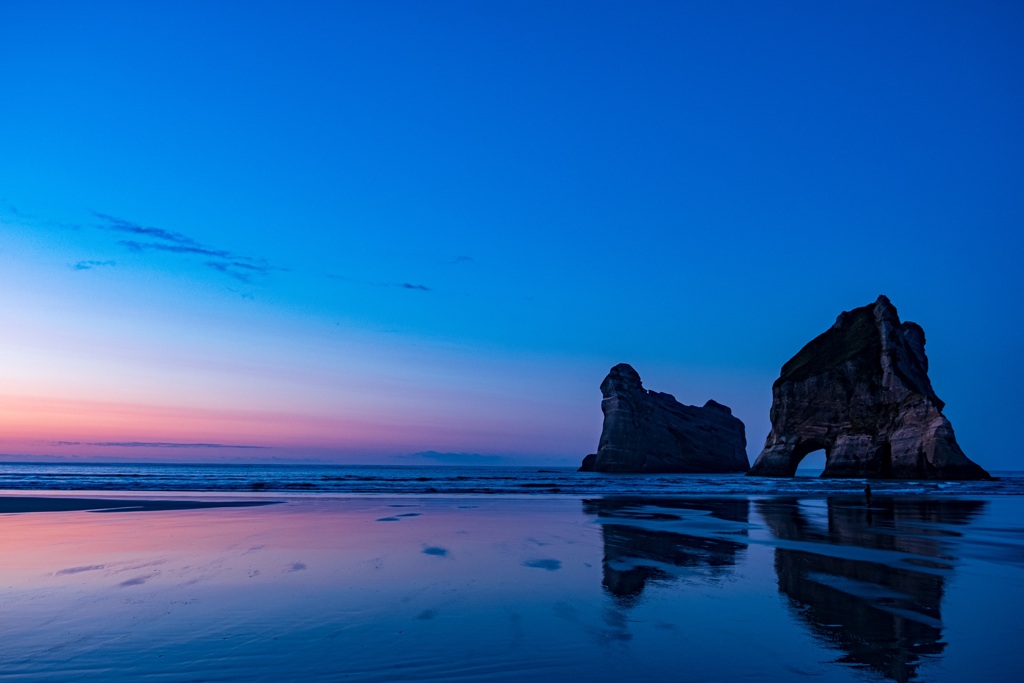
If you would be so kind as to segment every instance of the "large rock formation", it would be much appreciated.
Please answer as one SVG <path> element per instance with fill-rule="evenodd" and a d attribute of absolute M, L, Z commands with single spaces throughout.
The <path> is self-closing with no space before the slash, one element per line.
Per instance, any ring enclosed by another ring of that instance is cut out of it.
<path fill-rule="evenodd" d="M 670 394 L 645 390 L 637 372 L 626 363 L 614 366 L 601 385 L 604 422 L 597 453 L 584 458 L 580 471 L 631 473 L 710 473 L 743 472 L 750 466 L 747 456 L 744 425 L 727 407 L 710 400 L 702 407 L 682 405 Z"/>
<path fill-rule="evenodd" d="M 749 475 L 792 476 L 803 457 L 814 450 L 825 449 L 827 462 L 822 477 L 866 477 L 914 479 L 987 479 L 989 474 L 965 456 L 956 441 L 951 425 L 941 412 L 945 404 L 936 396 L 928 377 L 923 328 L 912 322 L 900 323 L 896 309 L 884 295 L 873 304 L 842 313 L 831 329 L 814 339 L 782 367 L 781 374 L 773 386 L 772 429 Z"/>

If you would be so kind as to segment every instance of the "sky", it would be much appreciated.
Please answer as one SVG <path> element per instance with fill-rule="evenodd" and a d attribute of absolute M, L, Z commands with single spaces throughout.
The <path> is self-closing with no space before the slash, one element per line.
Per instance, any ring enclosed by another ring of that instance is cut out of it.
<path fill-rule="evenodd" d="M 1024 246 L 1024 5 L 1014 2 L 306 2 L 0 2 L 0 454 L 7 459 L 214 461 L 304 460 L 345 463 L 464 462 L 571 465 L 595 450 L 601 427 L 599 384 L 612 364 L 630 362 L 649 387 L 696 406 L 713 397 L 745 421 L 751 462 L 768 434 L 772 384 L 782 364 L 845 311 L 884 295 L 927 333 L 931 379 L 967 455 L 989 470 L 1020 468 L 1018 398 L 1024 384 L 1021 256 Z"/>

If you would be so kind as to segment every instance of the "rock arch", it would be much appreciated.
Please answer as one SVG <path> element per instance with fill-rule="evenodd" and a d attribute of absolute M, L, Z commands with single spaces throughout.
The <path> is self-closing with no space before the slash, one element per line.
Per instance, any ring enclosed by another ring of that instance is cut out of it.
<path fill-rule="evenodd" d="M 749 474 L 756 476 L 792 477 L 804 455 L 821 448 L 827 453 L 823 477 L 865 477 L 919 479 L 989 479 L 988 473 L 966 457 L 956 441 L 951 424 L 941 412 L 944 406 L 933 390 L 927 374 L 928 362 L 924 351 L 925 339 L 923 329 L 913 322 L 900 323 L 896 309 L 884 295 L 873 304 L 842 313 L 830 329 L 814 339 L 784 365 L 773 387 L 773 401 L 770 414 L 772 429 Z"/>

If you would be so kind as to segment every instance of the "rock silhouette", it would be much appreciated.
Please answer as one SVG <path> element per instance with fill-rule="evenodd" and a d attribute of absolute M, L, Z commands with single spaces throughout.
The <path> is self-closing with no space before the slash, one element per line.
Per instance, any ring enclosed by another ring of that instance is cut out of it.
<path fill-rule="evenodd" d="M 822 477 L 866 477 L 912 479 L 985 479 L 988 473 L 966 457 L 957 442 L 951 424 L 942 413 L 943 405 L 930 384 L 923 329 L 913 322 L 900 322 L 896 309 L 884 295 L 873 304 L 842 313 L 830 330 L 812 340 L 782 367 L 780 376 L 774 384 L 770 435 L 749 473 L 758 476 L 793 476 L 800 461 L 810 452 L 824 448 L 827 460 Z"/>
<path fill-rule="evenodd" d="M 639 374 L 628 363 L 614 366 L 601 384 L 604 423 L 597 453 L 585 457 L 580 471 L 632 473 L 711 473 L 744 472 L 749 466 L 746 450 L 745 430 L 742 421 L 733 416 L 729 408 L 710 399 L 703 407 L 682 405 L 671 395 L 644 389 Z"/>

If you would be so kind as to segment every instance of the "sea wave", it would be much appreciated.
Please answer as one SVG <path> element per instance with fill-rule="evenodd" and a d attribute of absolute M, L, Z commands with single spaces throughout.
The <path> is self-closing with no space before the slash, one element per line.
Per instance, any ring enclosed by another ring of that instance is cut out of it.
<path fill-rule="evenodd" d="M 99 463 L 88 464 L 0 463 L 0 490 L 71 491 L 133 491 L 296 492 L 346 494 L 429 494 L 572 495 L 714 495 L 819 496 L 861 494 L 867 482 L 876 495 L 925 494 L 947 496 L 995 496 L 1024 494 L 1024 472 L 998 472 L 992 481 L 965 481 L 826 479 L 806 475 L 783 479 L 751 477 L 741 475 L 629 474 L 579 473 L 573 468 L 424 466 L 144 464 Z"/>

